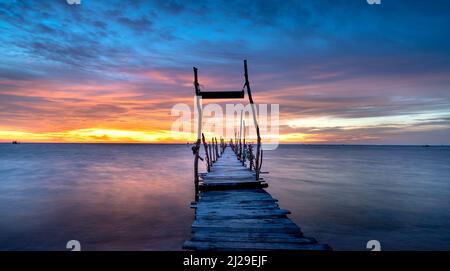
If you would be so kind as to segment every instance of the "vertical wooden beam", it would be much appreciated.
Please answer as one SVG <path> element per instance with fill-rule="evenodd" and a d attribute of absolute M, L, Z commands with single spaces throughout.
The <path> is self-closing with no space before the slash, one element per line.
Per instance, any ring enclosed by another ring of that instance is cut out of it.
<path fill-rule="evenodd" d="M 211 140 L 212 148 L 212 152 L 214 159 L 214 161 L 217 161 L 217 159 L 215 151 L 214 137 L 212 137 Z"/>
<path fill-rule="evenodd" d="M 255 167 L 256 179 L 259 180 L 260 168 L 261 168 L 260 164 L 261 146 L 261 140 L 259 127 L 257 121 L 256 114 L 256 110 L 252 96 L 251 91 L 248 75 L 247 60 L 244 60 L 244 70 L 245 86 L 247 90 L 248 95 L 251 106 L 254 124 L 255 128 L 256 128 L 257 138 L 257 145 Z"/>
<path fill-rule="evenodd" d="M 207 166 L 207 171 L 210 172 L 211 162 L 210 156 L 208 150 L 208 146 L 203 133 L 202 134 L 202 140 L 205 151 L 206 160 Z"/>
<path fill-rule="evenodd" d="M 209 152 L 211 155 L 211 165 L 215 162 L 214 159 L 214 155 L 213 157 L 212 151 L 211 144 L 208 144 Z"/>
<path fill-rule="evenodd" d="M 243 121 L 243 110 L 241 110 L 240 118 L 240 122 L 239 139 L 239 160 L 242 160 L 242 137 Z"/>
<path fill-rule="evenodd" d="M 217 160 L 217 155 L 214 141 L 214 137 L 211 138 L 212 148 L 213 150 L 214 162 L 218 161 Z"/>
<path fill-rule="evenodd" d="M 197 106 L 196 104 L 198 120 L 197 133 L 197 139 L 194 152 L 195 157 L 194 160 L 194 174 L 195 196 L 195 201 L 199 200 L 198 199 L 199 187 L 199 175 L 198 168 L 199 154 L 201 139 L 201 131 L 202 115 L 201 102 L 201 98 L 199 95 L 199 90 L 198 75 L 197 73 L 198 71 L 196 67 L 193 67 L 194 75 L 194 85 L 196 96 L 196 100 Z"/>
<path fill-rule="evenodd" d="M 254 166 L 254 162 L 253 147 L 251 143 L 250 143 L 248 147 L 249 149 L 249 167 L 250 171 L 252 170 Z"/>
<path fill-rule="evenodd" d="M 217 158 L 217 160 L 220 156 L 219 148 L 218 144 L 217 137 L 215 137 L 215 146 Z"/>
<path fill-rule="evenodd" d="M 196 96 L 200 96 L 200 92 L 198 80 L 198 69 L 195 67 L 193 67 L 194 73 L 194 83 Z"/>
<path fill-rule="evenodd" d="M 242 160 L 242 164 L 243 166 L 245 165 L 246 153 L 246 143 L 245 139 L 246 131 L 245 121 L 244 119 L 242 124 L 243 126 L 243 150 L 241 156 L 242 154 L 241 162 Z"/>
<path fill-rule="evenodd" d="M 237 131 L 234 131 L 234 152 L 237 156 L 238 152 L 236 151 L 238 151 L 238 147 L 237 136 Z"/>

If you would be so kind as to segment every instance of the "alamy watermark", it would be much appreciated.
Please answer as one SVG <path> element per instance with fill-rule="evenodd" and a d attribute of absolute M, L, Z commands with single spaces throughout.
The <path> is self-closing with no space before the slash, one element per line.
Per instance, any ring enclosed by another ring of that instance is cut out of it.
<path fill-rule="evenodd" d="M 72 251 L 81 251 L 81 245 L 79 241 L 77 240 L 71 240 L 67 242 L 66 247 L 66 248 L 71 250 Z"/>
<path fill-rule="evenodd" d="M 376 240 L 369 240 L 366 245 L 366 248 L 370 250 L 371 251 L 381 251 L 381 245 L 380 241 Z"/>
<path fill-rule="evenodd" d="M 373 4 L 380 5 L 381 4 L 381 0 L 367 0 L 367 3 L 370 5 L 375 5 Z"/>
<path fill-rule="evenodd" d="M 264 150 L 272 150 L 277 148 L 279 143 L 279 104 L 258 104 L 260 105 L 236 103 L 238 104 L 228 104 L 222 105 L 214 103 L 210 103 L 204 106 L 201 105 L 201 99 L 198 100 L 194 98 L 194 106 L 192 110 L 188 104 L 180 103 L 173 106 L 171 112 L 171 116 L 178 118 L 172 123 L 171 130 L 174 134 L 186 135 L 186 137 L 193 138 L 197 137 L 200 133 L 204 133 L 206 137 L 213 136 L 219 138 L 223 138 L 226 140 L 234 139 L 245 136 L 247 142 L 256 142 L 257 136 L 255 123 L 258 126 L 263 142 L 262 146 Z M 201 121 L 198 123 L 199 117 Z"/>
<path fill-rule="evenodd" d="M 81 0 L 66 0 L 67 4 L 72 5 L 80 5 L 81 4 Z"/>

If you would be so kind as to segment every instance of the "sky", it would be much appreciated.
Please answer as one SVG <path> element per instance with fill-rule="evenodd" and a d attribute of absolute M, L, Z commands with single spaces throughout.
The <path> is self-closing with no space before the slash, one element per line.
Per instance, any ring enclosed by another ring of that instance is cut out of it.
<path fill-rule="evenodd" d="M 176 1 L 172 0 L 150 1 L 116 1 L 82 0 L 80 5 L 68 5 L 65 0 L 0 0 L 0 141 L 43 142 L 181 142 L 191 139 L 185 134 L 170 131 L 176 117 L 170 115 L 174 104 L 185 103 L 193 108 L 192 66 L 198 67 L 201 87 L 208 90 L 241 90 L 243 82 L 242 59 L 248 59 L 253 97 L 256 103 L 279 104 L 280 142 L 356 144 L 450 144 L 450 1 L 382 0 L 381 5 L 368 5 L 366 0 L 256 1 Z"/>

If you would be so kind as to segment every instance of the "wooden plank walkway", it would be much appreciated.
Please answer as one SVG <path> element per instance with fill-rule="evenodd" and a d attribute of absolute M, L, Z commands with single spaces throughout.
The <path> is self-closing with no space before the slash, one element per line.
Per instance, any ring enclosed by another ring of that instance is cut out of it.
<path fill-rule="evenodd" d="M 328 245 L 318 244 L 314 238 L 304 237 L 300 228 L 286 216 L 291 212 L 279 208 L 277 201 L 262 188 L 267 187 L 266 183 L 255 179 L 254 173 L 242 165 L 230 148 L 226 148 L 222 156 L 214 165 L 209 173 L 202 175 L 203 179 L 200 185 L 199 201 L 190 204 L 195 210 L 195 220 L 192 225 L 192 235 L 191 240 L 185 242 L 182 248 L 193 250 L 239 251 L 252 250 L 330 250 Z"/>

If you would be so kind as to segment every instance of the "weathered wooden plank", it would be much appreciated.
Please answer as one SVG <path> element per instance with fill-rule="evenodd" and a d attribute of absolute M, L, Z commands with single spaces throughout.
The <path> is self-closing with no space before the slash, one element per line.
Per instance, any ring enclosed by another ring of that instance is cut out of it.
<path fill-rule="evenodd" d="M 294 224 L 290 219 L 239 219 L 233 220 L 235 219 L 229 219 L 225 221 L 220 220 L 218 221 L 201 221 L 200 219 L 196 219 L 196 221 L 194 221 L 193 226 L 195 226 L 199 224 L 208 225 L 213 225 L 211 226 L 218 225 L 218 226 L 229 225 L 235 227 L 239 227 L 243 225 L 255 226 L 259 226 L 263 227 L 265 225 L 289 225 L 296 226 L 295 222 Z"/>
<path fill-rule="evenodd" d="M 200 193 L 200 196 L 210 196 L 226 194 L 238 195 L 241 194 L 265 194 L 270 196 L 271 195 L 264 190 L 260 189 L 245 189 L 247 190 L 242 190 L 224 191 L 209 191 L 206 193 Z"/>
<path fill-rule="evenodd" d="M 266 213 L 254 213 L 256 214 L 250 213 L 251 214 L 240 213 L 242 214 L 226 215 L 219 215 L 211 214 L 197 215 L 198 220 L 218 220 L 237 219 L 268 219 L 287 218 L 286 214 Z"/>
<path fill-rule="evenodd" d="M 256 181 L 255 177 L 254 176 L 250 176 L 246 174 L 244 175 L 227 175 L 223 174 L 225 175 L 209 175 L 204 177 L 203 179 L 204 181 L 217 180 L 235 181 L 235 180 L 239 181 L 240 180 Z"/>
<path fill-rule="evenodd" d="M 286 215 L 290 213 L 288 210 L 280 209 L 279 208 L 273 209 L 224 209 L 224 208 L 213 210 L 209 208 L 201 208 L 196 211 L 196 217 L 203 216 L 215 216 L 220 217 L 225 216 L 223 217 L 233 216 L 246 215 L 250 216 L 255 215 Z"/>
<path fill-rule="evenodd" d="M 200 222 L 201 221 L 195 220 L 198 222 L 192 224 L 192 232 L 194 232 L 198 229 L 205 228 L 212 228 L 218 231 L 231 232 L 271 232 L 275 231 L 287 233 L 292 233 L 301 232 L 300 228 L 296 224 L 254 224 L 248 223 L 236 225 L 226 224 L 226 220 L 222 220 L 222 223 L 208 223 L 208 220 L 204 220 Z"/>
<path fill-rule="evenodd" d="M 243 199 L 258 200 L 264 200 L 262 199 L 278 201 L 277 200 L 277 199 L 272 198 L 270 195 L 266 194 L 260 194 L 260 195 L 252 193 L 253 194 L 235 193 L 229 193 L 223 194 L 209 195 L 201 193 L 199 197 L 202 201 L 223 201 L 221 200 L 227 201 L 227 200 L 231 201 L 235 201 Z M 235 191 L 233 190 L 220 190 L 224 192 L 229 191 Z"/>
<path fill-rule="evenodd" d="M 218 202 L 227 204 L 228 203 L 235 203 L 244 204 L 249 202 L 253 202 L 261 204 L 265 204 L 267 202 L 271 203 L 276 202 L 278 202 L 278 200 L 272 198 L 266 197 L 259 198 L 245 197 L 240 197 L 236 199 L 224 196 L 223 197 L 213 198 L 214 199 L 208 198 L 203 198 L 201 202 L 205 204 L 209 203 L 213 204 Z"/>
<path fill-rule="evenodd" d="M 226 209 L 256 209 L 254 210 L 262 209 L 260 210 L 266 209 L 279 208 L 278 204 L 274 202 L 268 203 L 267 201 L 264 205 L 257 203 L 259 202 L 254 202 L 243 204 L 239 203 L 235 203 L 229 202 L 225 203 L 216 202 L 218 203 L 207 203 L 200 202 L 195 206 L 199 209 L 207 210 Z"/>
<path fill-rule="evenodd" d="M 238 176 L 249 176 L 247 177 L 255 176 L 255 174 L 249 171 L 213 171 L 206 175 L 206 177 L 215 176 L 223 176 L 223 177 L 235 175 Z"/>
<path fill-rule="evenodd" d="M 313 238 L 293 238 L 288 235 L 273 235 L 267 234 L 263 236 L 254 236 L 232 235 L 215 235 L 195 233 L 190 241 L 207 242 L 237 242 L 272 243 L 276 243 L 299 244 L 303 244 L 301 245 L 310 244 L 317 244 L 317 241 Z"/>
<path fill-rule="evenodd" d="M 223 179 L 219 180 L 202 180 L 201 183 L 205 185 L 212 185 L 223 184 L 227 184 L 231 186 L 236 185 L 240 185 L 245 183 L 255 185 L 261 184 L 261 182 L 254 179 L 237 179 L 233 180 L 227 179 Z"/>
<path fill-rule="evenodd" d="M 251 171 L 247 168 L 238 164 L 231 164 L 223 165 L 213 164 L 215 165 L 211 168 L 211 172 L 224 172 L 228 171 L 237 172 L 242 172 L 251 173 L 254 171 Z"/>
<path fill-rule="evenodd" d="M 215 237 L 221 238 L 222 237 L 231 237 L 254 238 L 277 238 L 281 239 L 282 238 L 294 240 L 300 238 L 305 238 L 301 232 L 291 233 L 268 232 L 219 232 L 212 229 L 198 229 L 193 235 L 193 237 L 205 238 L 208 237 L 214 238 Z M 307 239 L 316 240 L 313 238 L 309 238 Z"/>
<path fill-rule="evenodd" d="M 189 249 L 201 250 L 224 251 L 230 251 L 239 250 L 237 251 L 249 250 L 253 251 L 260 250 L 330 250 L 329 246 L 325 245 L 317 244 L 304 244 L 276 243 L 266 243 L 244 242 L 212 242 L 190 241 L 186 241 L 183 246 L 184 248 Z"/>
<path fill-rule="evenodd" d="M 235 197 L 235 198 L 230 195 L 223 195 L 225 196 L 206 197 L 202 197 L 201 200 L 202 202 L 207 203 L 212 202 L 210 203 L 219 202 L 231 202 L 250 201 L 269 201 L 278 202 L 278 200 L 267 196 L 256 197 L 246 196 L 247 195 L 239 196 L 239 195 Z"/>
<path fill-rule="evenodd" d="M 210 228 L 218 231 L 230 233 L 237 232 L 246 232 L 269 233 L 274 232 L 285 233 L 302 233 L 298 226 L 294 225 L 283 225 L 277 224 L 258 226 L 252 224 L 248 225 L 249 224 L 235 225 L 226 225 L 214 224 L 200 223 L 196 225 L 192 225 L 191 232 L 194 233 L 205 228 Z M 221 220 L 224 222 L 226 220 Z M 206 222 L 207 220 L 203 220 Z"/>
<path fill-rule="evenodd" d="M 223 207 L 219 209 L 238 207 L 255 207 L 268 206 L 279 207 L 276 201 L 272 200 L 260 200 L 256 201 L 256 200 L 252 201 L 246 200 L 236 200 L 238 201 L 234 201 L 212 202 L 201 202 L 197 203 L 197 208 L 204 208 L 208 210 L 213 210 L 218 209 L 215 207 Z"/>
<path fill-rule="evenodd" d="M 231 190 L 225 191 L 210 191 L 207 193 L 200 193 L 200 195 L 198 196 L 204 197 L 208 196 L 212 197 L 218 195 L 231 195 L 235 196 L 244 195 L 250 195 L 259 196 L 266 195 L 271 197 L 272 196 L 263 190 L 259 189 L 246 189 L 244 190 L 237 190 L 229 191 Z"/>
<path fill-rule="evenodd" d="M 241 183 L 233 182 L 226 182 L 228 183 L 223 182 L 219 182 L 217 183 L 212 183 L 210 184 L 204 183 L 200 185 L 200 189 L 202 190 L 206 190 L 223 189 L 223 190 L 228 189 L 251 188 L 264 188 L 268 186 L 268 184 L 267 183 L 255 182 L 239 182 Z"/>
<path fill-rule="evenodd" d="M 258 181 L 254 179 L 217 179 L 215 180 L 202 180 L 201 183 L 206 186 L 211 185 L 211 186 L 220 184 L 225 185 L 233 186 L 238 185 L 247 184 L 252 185 L 256 185 L 255 189 L 260 187 L 256 187 L 261 184 L 261 181 Z"/>
<path fill-rule="evenodd" d="M 215 170 L 215 169 L 208 173 L 207 176 L 222 175 L 234 174 L 239 175 L 255 175 L 254 173 L 246 169 L 234 170 Z"/>

